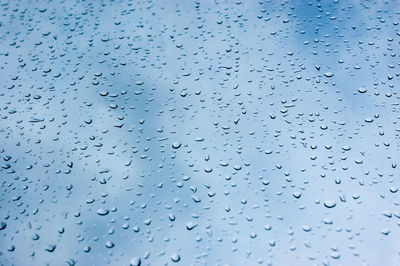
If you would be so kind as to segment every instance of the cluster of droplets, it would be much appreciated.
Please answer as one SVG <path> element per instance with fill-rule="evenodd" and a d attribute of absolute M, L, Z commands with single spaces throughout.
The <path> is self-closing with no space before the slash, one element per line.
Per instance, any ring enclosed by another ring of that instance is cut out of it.
<path fill-rule="evenodd" d="M 195 1 L 49 1 L 45 3 L 21 0 L 0 2 L 0 81 L 0 136 L 3 141 L 0 150 L 0 265 L 175 265 L 311 265 L 360 265 L 399 265 L 400 214 L 398 159 L 400 155 L 400 98 L 399 91 L 400 3 L 396 1 L 356 2 L 346 1 Z"/>

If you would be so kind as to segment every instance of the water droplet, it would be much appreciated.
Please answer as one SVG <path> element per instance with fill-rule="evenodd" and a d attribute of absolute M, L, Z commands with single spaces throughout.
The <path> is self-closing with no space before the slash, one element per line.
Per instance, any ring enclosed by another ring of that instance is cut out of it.
<path fill-rule="evenodd" d="M 130 262 L 130 266 L 140 266 L 141 264 L 141 259 L 139 257 L 136 257 L 132 258 Z"/>
<path fill-rule="evenodd" d="M 327 208 L 332 208 L 336 206 L 336 202 L 332 200 L 328 200 L 324 201 L 324 206 Z"/>
<path fill-rule="evenodd" d="M 174 252 L 171 256 L 171 261 L 174 262 L 179 262 L 181 258 L 179 254 L 175 253 Z"/>

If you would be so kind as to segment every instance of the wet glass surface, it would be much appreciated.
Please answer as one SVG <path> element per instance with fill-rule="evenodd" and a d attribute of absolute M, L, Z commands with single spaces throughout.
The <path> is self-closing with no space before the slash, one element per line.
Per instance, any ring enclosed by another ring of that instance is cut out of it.
<path fill-rule="evenodd" d="M 0 158 L 0 265 L 342 265 L 400 265 L 400 199 L 399 195 L 400 121 L 400 59 L 400 1 L 394 1 L 130 1 L 0 1 Z"/>

